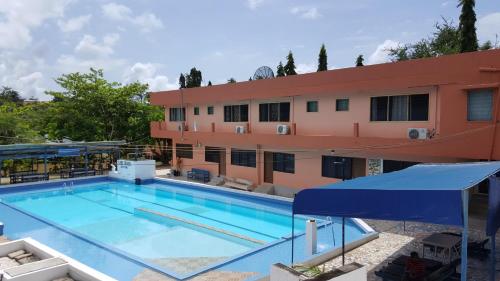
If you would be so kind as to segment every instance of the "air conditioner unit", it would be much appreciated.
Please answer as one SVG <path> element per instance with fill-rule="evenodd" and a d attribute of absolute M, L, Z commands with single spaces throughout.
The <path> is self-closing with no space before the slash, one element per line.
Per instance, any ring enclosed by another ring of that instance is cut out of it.
<path fill-rule="evenodd" d="M 408 131 L 408 138 L 411 139 L 427 139 L 428 137 L 428 129 L 426 128 L 409 128 Z"/>
<path fill-rule="evenodd" d="M 277 125 L 276 129 L 276 133 L 281 135 L 285 135 L 289 134 L 289 127 L 288 125 L 280 124 L 278 125 Z"/>
<path fill-rule="evenodd" d="M 246 132 L 246 127 L 244 126 L 236 126 L 235 129 L 235 133 L 238 134 L 245 134 Z"/>

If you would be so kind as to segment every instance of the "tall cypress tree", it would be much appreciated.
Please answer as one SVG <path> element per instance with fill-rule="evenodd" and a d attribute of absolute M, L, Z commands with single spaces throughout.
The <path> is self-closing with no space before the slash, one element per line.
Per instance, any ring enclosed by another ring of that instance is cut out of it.
<path fill-rule="evenodd" d="M 202 74 L 200 70 L 198 70 L 194 67 L 190 70 L 190 74 L 186 74 L 186 86 L 187 88 L 191 88 L 200 87 L 203 79 L 202 78 Z"/>
<path fill-rule="evenodd" d="M 277 67 L 277 72 L 276 77 L 282 77 L 286 75 L 285 72 L 282 62 L 280 61 L 279 65 Z"/>
<path fill-rule="evenodd" d="M 328 70 L 327 55 L 326 49 L 324 44 L 322 44 L 319 54 L 318 61 L 318 67 L 317 71 L 319 72 Z"/>
<path fill-rule="evenodd" d="M 185 77 L 181 72 L 179 79 L 179 84 L 180 88 L 186 88 L 186 82 Z"/>
<path fill-rule="evenodd" d="M 460 36 L 460 52 L 470 52 L 478 50 L 478 41 L 476 33 L 476 29 L 475 25 L 476 21 L 476 15 L 474 10 L 475 4 L 475 0 L 459 0 L 459 4 L 462 8 L 460 18 L 459 28 Z"/>
<path fill-rule="evenodd" d="M 356 67 L 364 66 L 364 59 L 363 55 L 359 55 L 356 60 Z"/>
<path fill-rule="evenodd" d="M 212 86 L 212 81 L 211 83 L 210 79 L 207 85 L 208 86 Z"/>
<path fill-rule="evenodd" d="M 287 62 L 285 66 L 284 67 L 285 74 L 288 76 L 291 75 L 296 75 L 296 67 L 294 61 L 293 55 L 291 50 L 287 56 Z"/>

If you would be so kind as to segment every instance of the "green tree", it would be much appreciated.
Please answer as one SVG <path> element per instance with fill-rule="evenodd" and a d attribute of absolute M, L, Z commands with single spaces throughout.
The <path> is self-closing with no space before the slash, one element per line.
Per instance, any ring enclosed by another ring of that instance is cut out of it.
<path fill-rule="evenodd" d="M 211 83 L 210 79 L 207 85 L 208 86 L 212 86 L 212 81 Z"/>
<path fill-rule="evenodd" d="M 475 4 L 475 0 L 459 0 L 459 7 L 462 6 L 460 17 L 459 29 L 460 33 L 460 52 L 472 52 L 478 50 L 478 41 L 476 33 L 476 29 L 475 25 L 476 21 L 476 15 L 474 10 Z"/>
<path fill-rule="evenodd" d="M 190 71 L 190 73 L 185 75 L 186 81 L 186 86 L 187 88 L 191 88 L 200 87 L 203 79 L 202 78 L 202 74 L 200 70 L 197 70 L 194 66 Z"/>
<path fill-rule="evenodd" d="M 276 77 L 282 77 L 286 75 L 284 68 L 284 67 L 281 61 L 280 61 L 279 65 L 277 67 L 277 72 Z"/>
<path fill-rule="evenodd" d="M 359 67 L 364 66 L 364 59 L 363 55 L 359 55 L 356 60 L 356 67 Z"/>
<path fill-rule="evenodd" d="M 181 73 L 179 79 L 179 85 L 181 89 L 184 88 L 186 88 L 186 80 L 184 74 Z"/>
<path fill-rule="evenodd" d="M 55 100 L 49 108 L 45 121 L 47 133 L 51 139 L 61 139 L 65 137 L 78 141 L 85 141 L 125 140 L 131 142 L 151 142 L 149 122 L 163 119 L 163 113 L 160 107 L 150 106 L 147 91 L 148 85 L 137 82 L 125 85 L 115 82 L 106 81 L 102 70 L 90 69 L 89 73 L 78 73 L 65 74 L 54 80 L 63 90 L 48 92 Z"/>
<path fill-rule="evenodd" d="M 232 84 L 238 82 L 233 78 L 232 77 L 228 79 L 227 82 L 228 84 Z"/>
<path fill-rule="evenodd" d="M 4 85 L 0 91 L 0 105 L 4 104 L 5 103 L 10 102 L 14 103 L 18 105 L 22 104 L 24 100 L 22 99 L 17 91 L 9 87 L 6 87 Z"/>
<path fill-rule="evenodd" d="M 12 102 L 5 102 L 0 105 L 0 144 L 28 143 L 41 141 L 41 138 L 37 131 L 32 128 L 31 122 L 38 119 L 41 116 L 34 116 L 29 112 L 29 108 Z"/>
<path fill-rule="evenodd" d="M 327 55 L 326 49 L 324 44 L 322 44 L 319 54 L 318 61 L 318 67 L 317 71 L 319 72 L 322 71 L 326 71 L 328 70 Z"/>
<path fill-rule="evenodd" d="M 291 51 L 289 51 L 289 53 L 286 58 L 287 58 L 287 62 L 284 67 L 284 71 L 287 76 L 292 75 L 296 75 L 296 68 L 293 55 Z"/>
<path fill-rule="evenodd" d="M 483 51 L 486 50 L 493 49 L 494 47 L 491 41 L 489 40 L 488 40 L 479 47 L 479 50 Z"/>

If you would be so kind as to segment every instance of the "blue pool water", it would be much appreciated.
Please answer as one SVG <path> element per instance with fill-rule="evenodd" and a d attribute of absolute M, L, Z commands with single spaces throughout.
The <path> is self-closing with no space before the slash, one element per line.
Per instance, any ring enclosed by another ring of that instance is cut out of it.
<path fill-rule="evenodd" d="M 262 199 L 255 200 L 247 196 L 228 194 L 156 181 L 139 186 L 127 182 L 107 180 L 89 183 L 76 184 L 71 188 L 59 186 L 22 192 L 13 192 L 2 195 L 2 202 L 28 215 L 33 216 L 84 239 L 94 241 L 108 250 L 120 253 L 145 264 L 152 264 L 174 275 L 183 276 L 255 251 L 282 240 L 291 234 L 292 222 L 289 203 Z M 353 223 L 348 223 L 347 230 L 352 237 L 358 237 L 364 232 Z M 296 217 L 295 225 L 297 233 L 303 232 L 305 225 L 305 217 Z M 332 245 L 322 245 L 326 249 Z"/>

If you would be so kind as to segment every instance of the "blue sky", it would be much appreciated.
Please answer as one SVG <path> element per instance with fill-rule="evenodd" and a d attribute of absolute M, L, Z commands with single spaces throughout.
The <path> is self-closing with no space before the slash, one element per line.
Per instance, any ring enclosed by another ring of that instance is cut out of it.
<path fill-rule="evenodd" d="M 86 0 L 0 0 L 0 84 L 18 89 L 25 97 L 45 98 L 44 90 L 58 89 L 52 80 L 63 73 L 85 71 L 90 67 L 103 68 L 108 79 L 125 83 L 139 80 L 150 84 L 150 90 L 176 89 L 178 75 L 194 66 L 202 70 L 204 82 L 223 83 L 232 76 L 238 81 L 247 80 L 260 65 L 267 65 L 274 69 L 280 60 L 284 61 L 289 50 L 293 50 L 299 73 L 315 71 L 318 52 L 322 42 L 327 46 L 329 68 L 352 67 L 357 56 L 362 53 L 369 64 L 387 62 L 385 48 L 415 41 L 427 36 L 433 31 L 435 23 L 443 17 L 458 22 L 459 10 L 457 1 L 435 0 L 360 0 L 352 1 L 330 0 L 287 1 L 283 0 L 190 0 L 178 1 L 156 0 L 128 1 Z M 476 6 L 478 34 L 480 41 L 495 40 L 495 35 L 500 33 L 500 6 L 497 0 L 477 0 Z"/>

